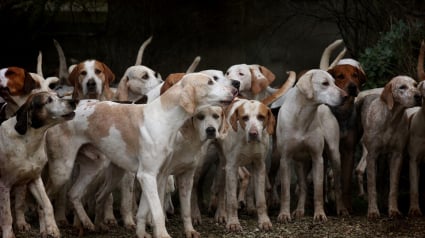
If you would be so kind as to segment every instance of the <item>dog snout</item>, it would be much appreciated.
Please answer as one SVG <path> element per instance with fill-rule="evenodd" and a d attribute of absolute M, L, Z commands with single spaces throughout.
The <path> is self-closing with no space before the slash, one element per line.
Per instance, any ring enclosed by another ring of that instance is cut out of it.
<path fill-rule="evenodd" d="M 250 130 L 248 133 L 248 141 L 250 142 L 254 142 L 259 141 L 259 136 L 258 131 L 254 130 Z"/>
<path fill-rule="evenodd" d="M 206 134 L 208 139 L 212 139 L 216 138 L 216 129 L 213 127 L 207 127 L 206 130 Z"/>
<path fill-rule="evenodd" d="M 94 79 L 89 79 L 86 85 L 87 85 L 87 90 L 93 92 L 91 91 L 96 91 L 96 83 Z"/>
<path fill-rule="evenodd" d="M 347 90 L 350 97 L 351 96 L 356 97 L 358 94 L 358 90 L 357 86 L 353 83 L 350 83 L 348 86 Z"/>
<path fill-rule="evenodd" d="M 240 81 L 236 80 L 231 80 L 231 85 L 238 90 L 239 90 L 240 86 Z"/>

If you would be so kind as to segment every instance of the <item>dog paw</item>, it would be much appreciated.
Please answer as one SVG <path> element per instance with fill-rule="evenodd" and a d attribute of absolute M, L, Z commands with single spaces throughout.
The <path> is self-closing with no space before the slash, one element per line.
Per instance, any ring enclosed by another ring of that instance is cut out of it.
<path fill-rule="evenodd" d="M 60 232 L 57 226 L 51 225 L 50 225 L 46 227 L 46 231 L 41 233 L 41 237 L 46 238 L 59 238 L 60 236 Z"/>
<path fill-rule="evenodd" d="M 269 221 L 263 221 L 265 222 L 260 222 L 259 225 L 259 229 L 263 231 L 268 231 L 272 230 L 272 223 Z"/>
<path fill-rule="evenodd" d="M 292 215 L 295 219 L 299 219 L 303 218 L 305 213 L 304 210 L 298 209 L 296 209 L 292 214 Z"/>
<path fill-rule="evenodd" d="M 116 219 L 114 218 L 105 218 L 105 219 L 104 223 L 109 226 L 114 226 L 118 225 L 118 223 Z"/>
<path fill-rule="evenodd" d="M 314 222 L 325 222 L 327 221 L 327 217 L 324 212 L 318 212 L 314 214 L 313 219 Z"/>
<path fill-rule="evenodd" d="M 418 217 L 422 216 L 422 213 L 420 209 L 418 208 L 410 208 L 408 214 L 409 217 Z"/>
<path fill-rule="evenodd" d="M 242 228 L 239 222 L 229 222 L 228 224 L 227 222 L 226 228 L 228 231 L 233 232 L 238 232 L 242 231 Z"/>
<path fill-rule="evenodd" d="M 221 224 L 225 224 L 227 220 L 226 215 L 226 213 L 224 212 L 219 211 L 221 210 L 217 210 L 215 216 L 215 220 L 216 222 Z"/>
<path fill-rule="evenodd" d="M 25 222 L 19 222 L 19 223 L 17 222 L 16 226 L 16 230 L 20 232 L 27 232 L 31 230 L 31 225 L 24 221 Z"/>
<path fill-rule="evenodd" d="M 398 218 L 402 217 L 402 216 L 401 212 L 397 209 L 390 209 L 388 213 L 390 218 Z"/>
<path fill-rule="evenodd" d="M 186 238 L 199 238 L 201 237 L 200 233 L 194 230 L 190 230 L 192 231 L 186 231 L 185 234 Z"/>
<path fill-rule="evenodd" d="M 277 220 L 277 221 L 283 223 L 287 223 L 291 221 L 291 217 L 289 213 L 283 212 L 282 212 L 278 215 Z"/>
<path fill-rule="evenodd" d="M 374 209 L 375 210 L 369 210 L 368 213 L 368 219 L 372 220 L 377 219 L 380 217 L 380 214 L 378 210 Z"/>
<path fill-rule="evenodd" d="M 349 216 L 349 212 L 347 208 L 346 210 L 345 206 L 344 208 L 338 210 L 337 214 L 340 216 L 344 217 L 348 217 Z"/>
<path fill-rule="evenodd" d="M 70 225 L 68 221 L 65 219 L 60 219 L 56 221 L 56 222 L 59 227 L 68 227 Z"/>

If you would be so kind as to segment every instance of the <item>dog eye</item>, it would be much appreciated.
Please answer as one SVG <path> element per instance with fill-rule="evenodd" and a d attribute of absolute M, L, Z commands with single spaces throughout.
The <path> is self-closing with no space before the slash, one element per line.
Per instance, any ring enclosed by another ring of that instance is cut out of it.
<path fill-rule="evenodd" d="M 358 78 L 358 74 L 356 73 L 355 73 L 351 76 L 354 78 Z"/>
<path fill-rule="evenodd" d="M 324 86 L 329 86 L 329 82 L 327 81 L 326 81 L 321 84 Z"/>
<path fill-rule="evenodd" d="M 202 114 L 199 114 L 195 117 L 199 120 L 204 120 L 205 118 L 206 117 Z"/>
<path fill-rule="evenodd" d="M 217 76 L 213 76 L 213 79 L 217 81 L 218 79 L 218 77 Z"/>
<path fill-rule="evenodd" d="M 340 75 L 337 75 L 336 79 L 342 80 L 343 78 L 344 80 L 344 75 L 342 74 L 338 74 Z"/>
<path fill-rule="evenodd" d="M 211 116 L 215 119 L 219 119 L 220 116 L 218 114 L 214 114 Z"/>
<path fill-rule="evenodd" d="M 48 97 L 47 102 L 48 103 L 52 103 L 53 101 L 54 100 L 50 97 Z"/>
<path fill-rule="evenodd" d="M 402 85 L 398 88 L 401 90 L 403 90 L 407 89 L 407 86 L 406 85 Z"/>
<path fill-rule="evenodd" d="M 227 70 L 226 75 L 229 75 L 229 71 L 228 72 Z"/>
<path fill-rule="evenodd" d="M 208 81 L 208 85 L 213 85 L 214 84 L 213 80 L 209 79 Z"/>
<path fill-rule="evenodd" d="M 80 73 L 82 76 L 86 76 L 87 74 L 87 72 L 86 71 L 83 71 Z"/>
<path fill-rule="evenodd" d="M 145 80 L 149 78 L 150 77 L 146 74 L 145 73 L 142 77 L 142 79 L 146 79 Z"/>
<path fill-rule="evenodd" d="M 265 120 L 265 116 L 261 115 L 258 115 L 257 118 L 259 121 L 264 121 Z"/>
<path fill-rule="evenodd" d="M 97 75 L 101 73 L 101 70 L 97 69 L 96 68 L 95 73 Z"/>
<path fill-rule="evenodd" d="M 245 75 L 241 72 L 239 72 L 240 77 L 241 76 L 243 76 Z"/>
<path fill-rule="evenodd" d="M 249 116 L 243 116 L 242 119 L 244 121 L 248 121 L 249 120 Z"/>

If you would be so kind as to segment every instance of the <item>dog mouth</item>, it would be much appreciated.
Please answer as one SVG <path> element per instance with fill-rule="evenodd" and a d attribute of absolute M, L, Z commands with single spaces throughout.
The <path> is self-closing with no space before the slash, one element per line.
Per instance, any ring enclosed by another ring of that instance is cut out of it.
<path fill-rule="evenodd" d="M 70 120 L 74 118 L 75 114 L 75 112 L 73 111 L 69 113 L 62 116 L 62 118 L 67 119 L 65 120 Z"/>

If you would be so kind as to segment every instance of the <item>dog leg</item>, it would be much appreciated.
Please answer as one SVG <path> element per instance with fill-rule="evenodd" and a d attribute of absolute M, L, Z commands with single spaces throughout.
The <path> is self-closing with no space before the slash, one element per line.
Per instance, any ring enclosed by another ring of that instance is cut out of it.
<path fill-rule="evenodd" d="M 224 160 L 225 159 L 220 156 L 220 160 L 216 175 L 215 176 L 213 183 L 214 183 L 211 190 L 211 194 L 218 194 L 217 197 L 217 208 L 215 214 L 215 221 L 219 223 L 225 223 L 227 222 L 226 207 L 226 200 L 225 195 L 226 197 L 225 184 L 225 172 L 223 168 L 224 168 Z"/>
<path fill-rule="evenodd" d="M 136 230 L 136 234 L 138 238 L 148 238 L 152 237 L 146 232 L 146 225 L 147 217 L 149 213 L 149 206 L 148 201 L 146 195 L 146 193 L 142 191 L 141 197 L 140 198 L 139 207 L 137 213 L 137 217 L 136 222 L 137 220 Z"/>
<path fill-rule="evenodd" d="M 411 157 L 409 161 L 409 169 L 410 191 L 410 201 L 409 216 L 412 217 L 422 216 L 422 214 L 419 205 L 419 194 L 418 189 L 419 183 L 420 171 L 417 160 L 418 162 L 419 158 L 415 155 L 411 155 Z"/>
<path fill-rule="evenodd" d="M 290 158 L 284 157 L 283 156 L 280 160 L 280 167 L 281 189 L 281 198 L 280 211 L 277 220 L 280 222 L 287 222 L 291 221 L 290 208 L 290 194 L 291 176 L 290 161 L 289 163 Z"/>
<path fill-rule="evenodd" d="M 54 216 L 53 207 L 48 197 L 43 184 L 40 176 L 36 180 L 28 184 L 28 186 L 31 192 L 39 205 L 40 227 L 40 232 L 42 237 L 54 237 L 52 238 L 60 237 L 60 232 L 56 224 Z"/>
<path fill-rule="evenodd" d="M 133 206 L 134 190 L 134 186 L 135 174 L 127 171 L 124 176 L 120 184 L 121 193 L 120 210 L 124 225 L 127 229 L 135 230 L 136 226 L 134 219 L 133 211 L 132 206 Z"/>
<path fill-rule="evenodd" d="M 63 226 L 63 227 L 68 226 L 68 221 L 66 217 L 67 205 L 68 200 L 67 193 L 68 189 L 69 191 L 70 184 L 68 181 L 61 189 L 61 191 L 56 194 L 55 199 L 54 209 L 56 222 L 60 227 Z"/>
<path fill-rule="evenodd" d="M 375 152 L 374 152 L 368 150 L 368 154 L 366 159 L 367 163 L 367 180 L 368 202 L 368 218 L 371 219 L 375 219 L 380 217 L 379 209 L 378 208 L 377 204 L 376 183 L 376 160 L 377 156 Z"/>
<path fill-rule="evenodd" d="M 3 238 L 13 238 L 15 237 L 12 226 L 13 220 L 11 211 L 10 196 L 10 188 L 6 187 L 0 180 L 0 223 L 1 227 L 2 235 Z"/>
<path fill-rule="evenodd" d="M 295 219 L 299 219 L 303 217 L 304 217 L 305 211 L 305 207 L 307 192 L 307 180 L 306 173 L 305 173 L 307 168 L 306 163 L 301 161 L 297 161 L 296 163 L 295 161 L 295 167 L 297 175 L 298 182 L 297 182 L 299 190 L 297 208 L 293 211 L 292 215 Z"/>
<path fill-rule="evenodd" d="M 265 195 L 266 179 L 266 170 L 264 162 L 265 158 L 254 162 L 254 181 L 250 181 L 255 183 L 255 194 L 256 206 L 258 217 L 258 222 L 260 230 L 267 231 L 272 230 L 272 224 L 269 217 L 267 213 L 267 208 Z"/>
<path fill-rule="evenodd" d="M 315 158 L 312 158 L 312 168 L 314 188 L 314 211 L 313 220 L 315 221 L 322 222 L 326 222 L 327 220 L 326 213 L 325 215 L 323 204 L 324 206 L 323 197 L 323 192 L 324 170 L 324 164 L 323 157 L 319 156 Z"/>
<path fill-rule="evenodd" d="M 341 179 L 342 181 L 341 174 L 341 162 L 340 157 L 339 146 L 334 146 L 337 144 L 333 143 L 328 147 L 331 157 L 331 163 L 333 175 L 334 186 L 335 198 L 337 215 L 344 216 L 348 216 L 349 214 L 347 209 L 346 208 L 342 198 Z M 345 172 L 351 174 L 347 177 L 349 177 L 351 182 L 352 166 L 352 162 L 346 161 L 347 163 L 351 163 L 351 164 L 346 166 L 351 170 Z M 347 203 L 351 204 L 348 200 Z"/>
<path fill-rule="evenodd" d="M 27 186 L 25 185 L 19 185 L 21 186 L 16 186 L 13 191 L 15 195 L 15 220 L 16 218 L 15 225 L 17 230 L 23 232 L 31 230 L 31 225 L 27 223 L 25 218 L 25 214 L 26 202 L 25 204 Z"/>
<path fill-rule="evenodd" d="M 394 154 L 390 160 L 390 187 L 388 204 L 388 213 L 391 218 L 397 217 L 401 217 L 401 213 L 398 208 L 398 195 L 399 181 L 401 169 L 402 161 L 402 154 L 400 153 L 394 153 Z"/>
<path fill-rule="evenodd" d="M 359 190 L 359 196 L 361 197 L 365 197 L 364 185 L 363 180 L 364 174 L 366 170 L 367 164 L 367 155 L 368 153 L 364 143 L 361 142 L 362 148 L 362 156 L 356 168 L 355 172 L 357 179 Z"/>
<path fill-rule="evenodd" d="M 192 221 L 193 225 L 200 225 L 202 224 L 201 213 L 199 208 L 198 193 L 197 191 L 198 189 L 199 184 L 198 183 L 201 175 L 200 174 L 202 165 L 198 163 L 198 167 L 196 169 L 193 180 L 193 186 L 191 196 L 191 213 Z"/>
<path fill-rule="evenodd" d="M 237 191 L 237 170 L 238 166 L 229 162 L 237 160 L 235 159 L 227 159 L 232 157 L 230 154 L 226 160 L 227 162 L 225 168 L 225 185 L 226 201 L 227 221 L 226 226 L 227 230 L 234 232 L 237 231 L 241 231 L 242 229 L 238 219 L 237 208 L 237 197 L 236 199 Z"/>
<path fill-rule="evenodd" d="M 178 176 L 177 179 L 181 209 L 181 214 L 184 226 L 185 233 L 187 238 L 200 238 L 200 234 L 193 228 L 191 217 L 190 204 L 191 196 L 193 185 L 193 178 L 195 170 L 196 169 L 192 169 Z"/>
<path fill-rule="evenodd" d="M 111 192 L 107 197 L 105 202 L 104 213 L 104 223 L 109 226 L 112 225 L 117 225 L 118 223 L 115 217 L 113 210 L 113 204 L 114 200 L 113 195 Z"/>

